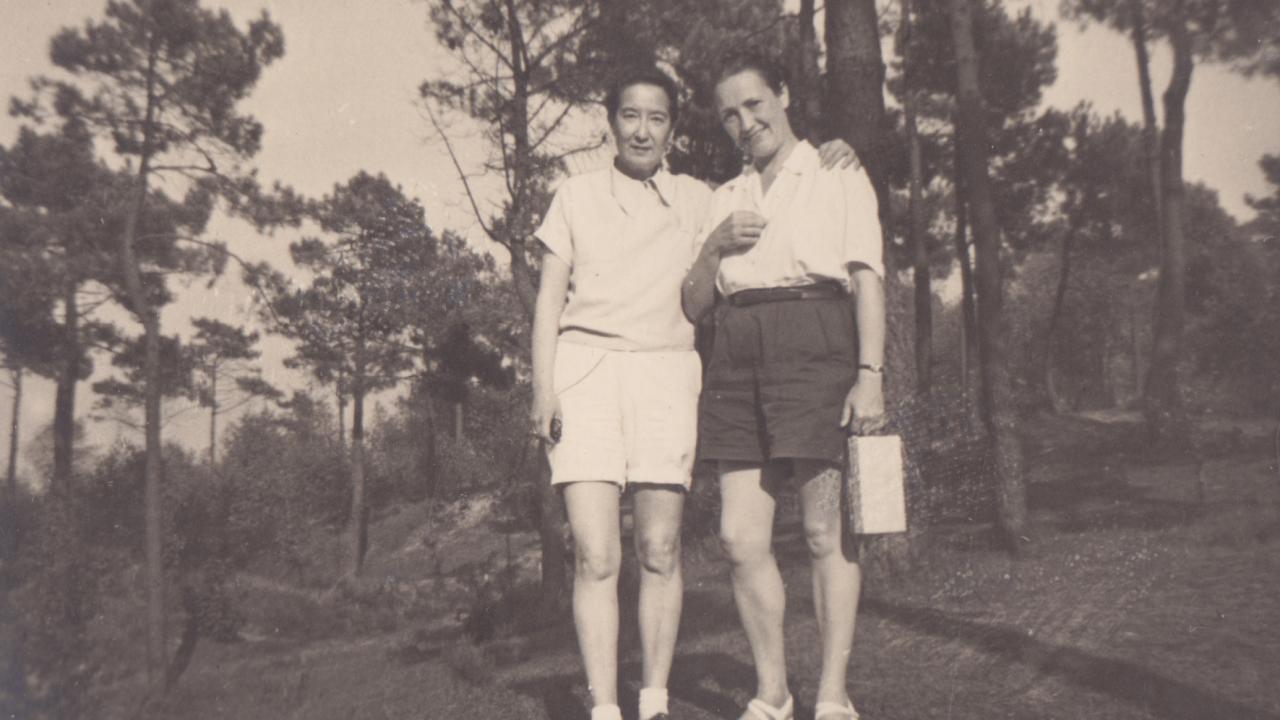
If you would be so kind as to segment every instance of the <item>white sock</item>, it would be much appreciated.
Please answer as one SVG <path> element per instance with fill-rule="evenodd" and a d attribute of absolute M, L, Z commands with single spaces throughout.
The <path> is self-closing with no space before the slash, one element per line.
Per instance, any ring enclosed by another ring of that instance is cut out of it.
<path fill-rule="evenodd" d="M 664 688 L 641 688 L 639 695 L 639 720 L 648 720 L 656 715 L 669 712 L 668 705 L 668 689 Z"/>
<path fill-rule="evenodd" d="M 592 708 L 591 713 L 591 720 L 622 720 L 620 708 L 617 704 L 611 705 L 597 705 Z"/>

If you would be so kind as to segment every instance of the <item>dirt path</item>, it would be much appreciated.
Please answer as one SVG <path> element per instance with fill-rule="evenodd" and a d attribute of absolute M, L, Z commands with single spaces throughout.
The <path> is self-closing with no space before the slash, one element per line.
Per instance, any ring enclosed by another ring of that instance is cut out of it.
<path fill-rule="evenodd" d="M 940 521 L 929 535 L 928 560 L 906 577 L 869 582 L 862 599 L 850 687 L 867 720 L 1090 718 L 1280 720 L 1280 688 L 1273 679 L 1280 662 L 1280 495 L 1270 457 L 1260 452 L 1216 458 L 1201 472 L 1185 463 L 1158 465 L 1116 446 L 1087 451 L 1057 443 L 1040 453 L 1029 494 L 1037 542 L 1028 557 L 1013 560 L 992 549 L 981 523 Z M 375 637 L 304 644 L 262 642 L 202 646 L 190 671 L 160 713 L 164 717 L 262 719 L 463 718 L 586 720 L 586 689 L 568 624 L 474 647 L 448 619 Z M 675 717 L 691 720 L 735 718 L 752 691 L 754 676 L 718 550 L 711 538 L 686 547 L 686 608 L 671 687 Z M 802 719 L 811 717 L 818 644 L 803 546 L 794 517 L 782 519 L 778 550 L 788 588 L 789 668 Z M 623 617 L 623 694 L 628 712 L 632 712 L 640 666 L 632 612 Z M 106 716 L 127 717 L 122 707 L 105 702 Z"/>

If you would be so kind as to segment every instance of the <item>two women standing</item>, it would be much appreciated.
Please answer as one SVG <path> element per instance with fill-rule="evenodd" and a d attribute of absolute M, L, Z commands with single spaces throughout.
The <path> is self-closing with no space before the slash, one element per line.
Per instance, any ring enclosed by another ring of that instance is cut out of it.
<path fill-rule="evenodd" d="M 622 80 L 605 102 L 619 152 L 613 168 L 570 178 L 560 188 L 537 235 L 546 247 L 533 331 L 534 431 L 548 442 L 553 484 L 562 485 L 575 545 L 574 617 L 593 700 L 592 720 L 617 719 L 617 573 L 620 555 L 619 491 L 634 487 L 635 541 L 642 571 L 639 614 L 643 654 L 640 720 L 667 717 L 666 687 L 680 613 L 679 523 L 695 457 L 717 463 L 723 504 L 721 535 L 732 564 L 733 590 L 754 656 L 759 687 L 743 718 L 765 720 L 792 718 L 793 702 L 787 690 L 782 622 L 784 595 L 770 536 L 777 493 L 790 485 L 798 490 L 813 567 L 815 608 L 823 637 L 823 666 L 816 706 L 818 720 L 857 718 L 844 688 L 859 587 L 859 569 L 840 512 L 840 472 L 848 431 L 870 431 L 881 421 L 884 323 L 880 237 L 874 193 L 842 141 L 817 149 L 795 137 L 786 118 L 787 92 L 773 64 L 753 56 L 730 57 L 716 77 L 714 98 L 723 127 L 751 161 L 743 173 L 715 191 L 660 168 L 678 110 L 674 83 L 655 69 Z M 716 335 L 704 381 L 693 345 L 692 321 L 713 311 Z"/>

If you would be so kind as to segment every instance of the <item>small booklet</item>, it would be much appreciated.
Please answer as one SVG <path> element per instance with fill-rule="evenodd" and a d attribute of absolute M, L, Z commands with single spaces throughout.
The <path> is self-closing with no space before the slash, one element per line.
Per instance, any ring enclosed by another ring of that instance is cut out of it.
<path fill-rule="evenodd" d="M 846 475 L 848 526 L 854 534 L 881 534 L 905 532 L 907 527 L 904 474 L 903 443 L 900 435 L 851 436 L 848 445 L 849 460 Z"/>

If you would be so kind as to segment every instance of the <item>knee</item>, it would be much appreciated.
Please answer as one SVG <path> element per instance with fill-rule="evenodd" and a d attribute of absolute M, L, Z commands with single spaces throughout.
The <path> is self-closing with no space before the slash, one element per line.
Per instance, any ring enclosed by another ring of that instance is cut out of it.
<path fill-rule="evenodd" d="M 575 576 L 579 579 L 591 581 L 603 581 L 616 578 L 619 572 L 620 564 L 620 554 L 617 550 L 610 548 L 594 548 L 577 545 L 575 549 Z"/>
<path fill-rule="evenodd" d="M 673 575 L 679 565 L 680 547 L 679 532 L 663 533 L 642 534 L 639 538 L 637 544 L 637 553 L 640 564 L 646 572 L 666 576 Z"/>
<path fill-rule="evenodd" d="M 731 525 L 722 525 L 720 532 L 720 542 L 731 563 L 735 565 L 749 564 L 769 556 L 772 550 L 769 536 L 748 528 Z"/>
<path fill-rule="evenodd" d="M 839 520 L 805 520 L 804 529 L 806 544 L 811 558 L 824 558 L 841 551 L 841 528 Z"/>

